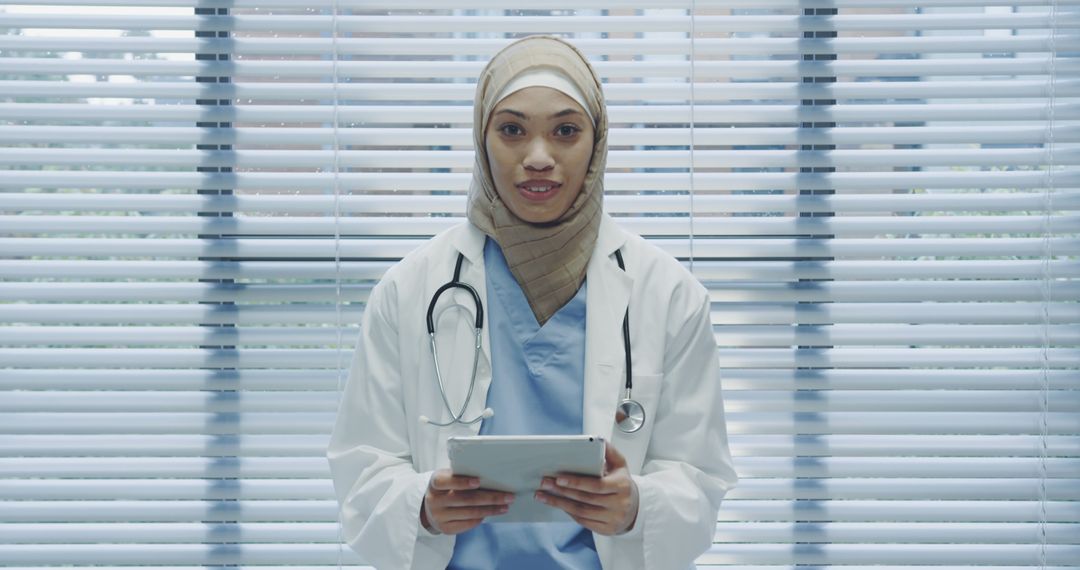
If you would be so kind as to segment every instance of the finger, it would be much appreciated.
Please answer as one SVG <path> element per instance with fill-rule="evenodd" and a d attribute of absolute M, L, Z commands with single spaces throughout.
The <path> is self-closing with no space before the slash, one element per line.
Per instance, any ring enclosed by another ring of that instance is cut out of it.
<path fill-rule="evenodd" d="M 618 485 L 613 485 L 611 479 L 560 473 L 555 477 L 549 478 L 558 489 L 569 489 L 587 492 L 597 494 L 613 494 L 619 491 Z"/>
<path fill-rule="evenodd" d="M 604 535 L 611 536 L 615 534 L 614 525 L 586 518 L 570 515 L 571 519 L 583 527 L 596 533 Z"/>
<path fill-rule="evenodd" d="M 438 491 L 463 490 L 475 489 L 479 487 L 479 479 L 475 477 L 455 476 L 450 470 L 444 469 L 435 472 L 432 477 L 430 483 L 431 488 Z"/>
<path fill-rule="evenodd" d="M 440 530 L 445 534 L 453 535 L 462 533 L 472 529 L 479 525 L 483 522 L 483 518 L 463 521 L 457 521 L 449 523 L 446 523 L 446 527 Z"/>
<path fill-rule="evenodd" d="M 613 507 L 619 498 L 618 494 L 600 494 L 577 490 L 569 487 L 560 487 L 546 483 L 541 486 L 542 490 L 550 494 L 566 497 L 582 503 L 588 504 L 608 509 Z"/>
<path fill-rule="evenodd" d="M 454 491 L 450 492 L 439 500 L 440 504 L 447 507 L 480 506 L 493 506 L 506 505 L 512 503 L 514 499 L 514 494 L 495 491 L 478 490 L 476 491 Z"/>
<path fill-rule="evenodd" d="M 608 509 L 580 502 L 567 498 L 540 491 L 535 494 L 535 499 L 544 504 L 558 508 L 570 515 L 600 522 L 606 522 L 609 517 L 610 512 Z"/>
<path fill-rule="evenodd" d="M 605 460 L 606 472 L 609 473 L 618 469 L 626 467 L 627 463 L 625 458 L 615 447 L 611 442 L 607 442 L 605 446 Z"/>
<path fill-rule="evenodd" d="M 505 504 L 496 506 L 460 507 L 442 509 L 435 514 L 440 528 L 444 528 L 446 523 L 460 521 L 465 521 L 475 519 L 482 519 L 486 517 L 498 515 L 507 513 L 508 508 Z"/>

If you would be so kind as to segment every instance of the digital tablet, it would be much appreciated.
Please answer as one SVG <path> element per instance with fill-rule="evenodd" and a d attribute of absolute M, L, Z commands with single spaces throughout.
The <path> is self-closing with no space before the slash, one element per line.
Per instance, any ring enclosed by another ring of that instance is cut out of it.
<path fill-rule="evenodd" d="M 581 435 L 577 436 L 484 436 L 450 437 L 448 441 L 448 451 L 453 474 L 479 477 L 481 488 L 515 493 L 516 497 L 505 514 L 486 518 L 492 522 L 572 522 L 571 518 L 564 512 L 536 501 L 533 494 L 539 489 L 543 477 L 565 472 L 601 477 L 604 468 L 605 440 L 597 436 Z"/>

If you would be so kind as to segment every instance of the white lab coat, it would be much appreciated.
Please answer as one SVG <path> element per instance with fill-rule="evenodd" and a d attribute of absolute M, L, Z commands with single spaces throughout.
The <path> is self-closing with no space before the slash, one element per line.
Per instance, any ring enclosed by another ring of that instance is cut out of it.
<path fill-rule="evenodd" d="M 582 431 L 607 438 L 625 457 L 640 493 L 640 509 L 634 529 L 617 537 L 594 536 L 603 569 L 686 569 L 711 544 L 721 498 L 737 481 L 728 449 L 715 341 L 711 327 L 708 292 L 675 259 L 619 227 L 605 214 L 587 270 L 585 377 Z M 390 269 L 372 292 L 363 317 L 360 337 L 327 453 L 347 543 L 377 569 L 444 569 L 452 556 L 455 536 L 430 534 L 419 523 L 419 511 L 432 471 L 449 466 L 445 440 L 451 435 L 476 435 L 481 423 L 440 428 L 417 421 L 422 414 L 442 423 L 449 419 L 437 387 L 425 317 L 433 291 L 451 279 L 459 252 L 465 256 L 460 280 L 473 285 L 487 308 L 483 254 L 485 235 L 468 222 L 441 233 Z M 457 408 L 467 394 L 475 343 L 473 303 L 467 293 L 453 289 L 442 296 L 436 310 L 436 332 L 441 369 L 451 404 Z M 614 413 L 625 386 L 622 321 L 628 304 L 632 345 L 633 397 L 644 405 L 648 419 L 641 430 L 631 435 L 614 429 Z M 471 419 L 481 413 L 492 378 L 486 311 L 475 391 L 465 417 Z M 613 254 L 621 247 L 626 269 L 620 271 Z"/>

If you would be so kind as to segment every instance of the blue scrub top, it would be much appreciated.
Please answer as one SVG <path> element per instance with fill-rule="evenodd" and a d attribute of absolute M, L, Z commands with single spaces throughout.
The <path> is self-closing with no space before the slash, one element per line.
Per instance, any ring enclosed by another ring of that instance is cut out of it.
<path fill-rule="evenodd" d="M 492 360 L 492 381 L 485 403 L 495 411 L 494 416 L 483 421 L 480 431 L 481 435 L 578 435 L 583 429 L 584 368 L 586 285 L 582 285 L 573 298 L 540 328 L 523 292 L 510 271 L 500 248 L 493 240 L 487 239 L 484 252 L 489 310 L 488 315 Z M 600 569 L 592 532 L 574 523 L 485 523 L 457 536 L 454 553 L 447 569 L 462 570 L 509 568 L 521 570 L 565 568 L 570 569 Z"/>

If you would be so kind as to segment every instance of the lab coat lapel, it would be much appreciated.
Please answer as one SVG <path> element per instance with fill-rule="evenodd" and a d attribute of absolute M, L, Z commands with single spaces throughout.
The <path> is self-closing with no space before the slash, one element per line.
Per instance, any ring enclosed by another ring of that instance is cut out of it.
<path fill-rule="evenodd" d="M 616 407 L 623 393 L 625 382 L 625 361 L 622 328 L 623 318 L 628 305 L 633 279 L 617 266 L 613 253 L 625 243 L 625 234 L 604 214 L 595 248 L 587 268 L 585 380 L 583 410 L 583 433 L 600 436 L 610 441 Z M 633 262 L 624 256 L 627 265 Z"/>

